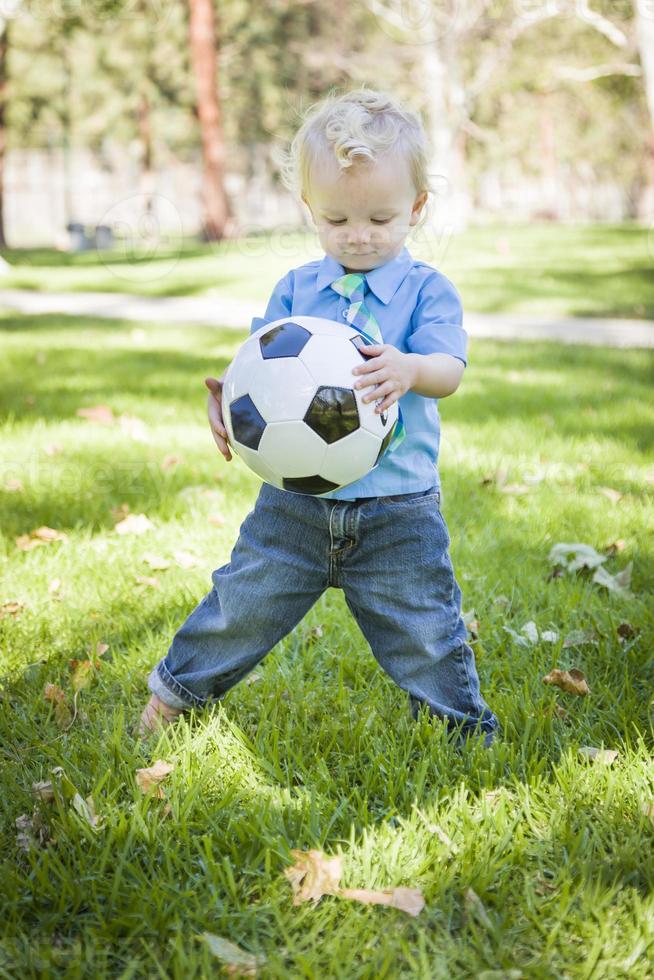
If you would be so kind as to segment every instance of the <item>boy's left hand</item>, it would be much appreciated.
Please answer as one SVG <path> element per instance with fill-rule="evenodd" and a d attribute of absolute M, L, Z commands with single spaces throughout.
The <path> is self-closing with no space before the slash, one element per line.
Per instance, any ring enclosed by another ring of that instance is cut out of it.
<path fill-rule="evenodd" d="M 362 400 L 366 402 L 375 401 L 384 396 L 377 404 L 375 412 L 379 414 L 387 409 L 412 387 L 415 371 L 412 355 L 403 353 L 392 345 L 386 344 L 366 345 L 361 351 L 366 356 L 371 355 L 368 362 L 352 370 L 354 375 L 364 375 L 353 386 L 358 389 L 373 385 L 378 385 L 373 392 L 366 393 Z"/>

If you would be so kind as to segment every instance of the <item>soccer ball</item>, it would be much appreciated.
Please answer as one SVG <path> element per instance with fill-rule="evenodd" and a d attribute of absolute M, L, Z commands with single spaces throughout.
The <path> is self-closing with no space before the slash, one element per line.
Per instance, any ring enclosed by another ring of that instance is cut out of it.
<path fill-rule="evenodd" d="M 312 316 L 293 316 L 269 323 L 254 332 L 240 347 L 225 376 L 222 393 L 222 412 L 231 447 L 258 476 L 279 489 L 318 496 L 359 480 L 379 463 L 393 436 L 398 417 L 397 402 L 380 414 L 375 413 L 375 401 L 364 403 L 362 398 L 375 390 L 370 386 L 355 391 L 353 368 L 366 361 L 365 349 L 371 342 L 352 326 Z"/>

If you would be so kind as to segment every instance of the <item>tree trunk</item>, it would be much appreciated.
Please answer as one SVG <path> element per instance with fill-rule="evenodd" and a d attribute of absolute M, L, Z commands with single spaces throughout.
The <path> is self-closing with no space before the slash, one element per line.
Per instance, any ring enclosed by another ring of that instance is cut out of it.
<path fill-rule="evenodd" d="M 191 60 L 196 84 L 198 117 L 201 133 L 203 164 L 203 220 L 202 237 L 209 242 L 224 239 L 227 221 L 230 215 L 224 184 L 225 150 L 221 112 L 217 83 L 217 44 L 213 0 L 189 0 L 189 23 Z"/>
<path fill-rule="evenodd" d="M 637 204 L 637 212 L 640 217 L 646 218 L 651 216 L 651 209 L 654 202 L 654 18 L 650 3 L 646 0 L 638 0 L 636 7 L 636 22 L 638 43 L 650 121 L 649 132 L 645 135 L 644 172 L 644 186 L 640 194 Z"/>

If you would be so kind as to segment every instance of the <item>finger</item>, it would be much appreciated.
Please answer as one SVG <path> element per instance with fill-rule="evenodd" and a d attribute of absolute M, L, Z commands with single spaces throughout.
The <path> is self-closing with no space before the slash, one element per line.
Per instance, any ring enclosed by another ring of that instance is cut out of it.
<path fill-rule="evenodd" d="M 373 384 L 379 383 L 387 379 L 387 373 L 385 369 L 379 369 L 366 375 L 354 384 L 355 389 L 360 390 Z"/>
<path fill-rule="evenodd" d="M 222 384 L 217 378 L 209 377 L 205 378 L 204 382 L 206 386 L 214 397 L 215 398 L 220 399 L 222 395 Z"/>
<path fill-rule="evenodd" d="M 230 461 L 232 457 L 227 442 L 219 436 L 216 433 L 212 432 L 213 437 L 216 444 L 219 450 L 226 460 Z"/>
<path fill-rule="evenodd" d="M 383 394 L 387 394 L 394 389 L 392 382 L 382 379 L 373 387 L 373 389 L 365 394 L 361 400 L 365 403 L 375 401 Z"/>

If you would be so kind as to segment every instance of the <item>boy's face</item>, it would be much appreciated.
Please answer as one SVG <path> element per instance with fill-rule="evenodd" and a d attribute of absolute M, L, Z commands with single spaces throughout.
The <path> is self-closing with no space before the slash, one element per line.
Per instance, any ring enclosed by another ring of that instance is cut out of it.
<path fill-rule="evenodd" d="M 400 155 L 391 153 L 376 161 L 358 161 L 348 170 L 342 171 L 335 160 L 323 161 L 313 167 L 310 192 L 303 199 L 309 208 L 323 249 L 349 272 L 367 272 L 396 257 L 402 249 L 410 227 L 416 224 L 427 197 L 426 191 L 417 194 L 410 175 L 407 161 Z"/>

